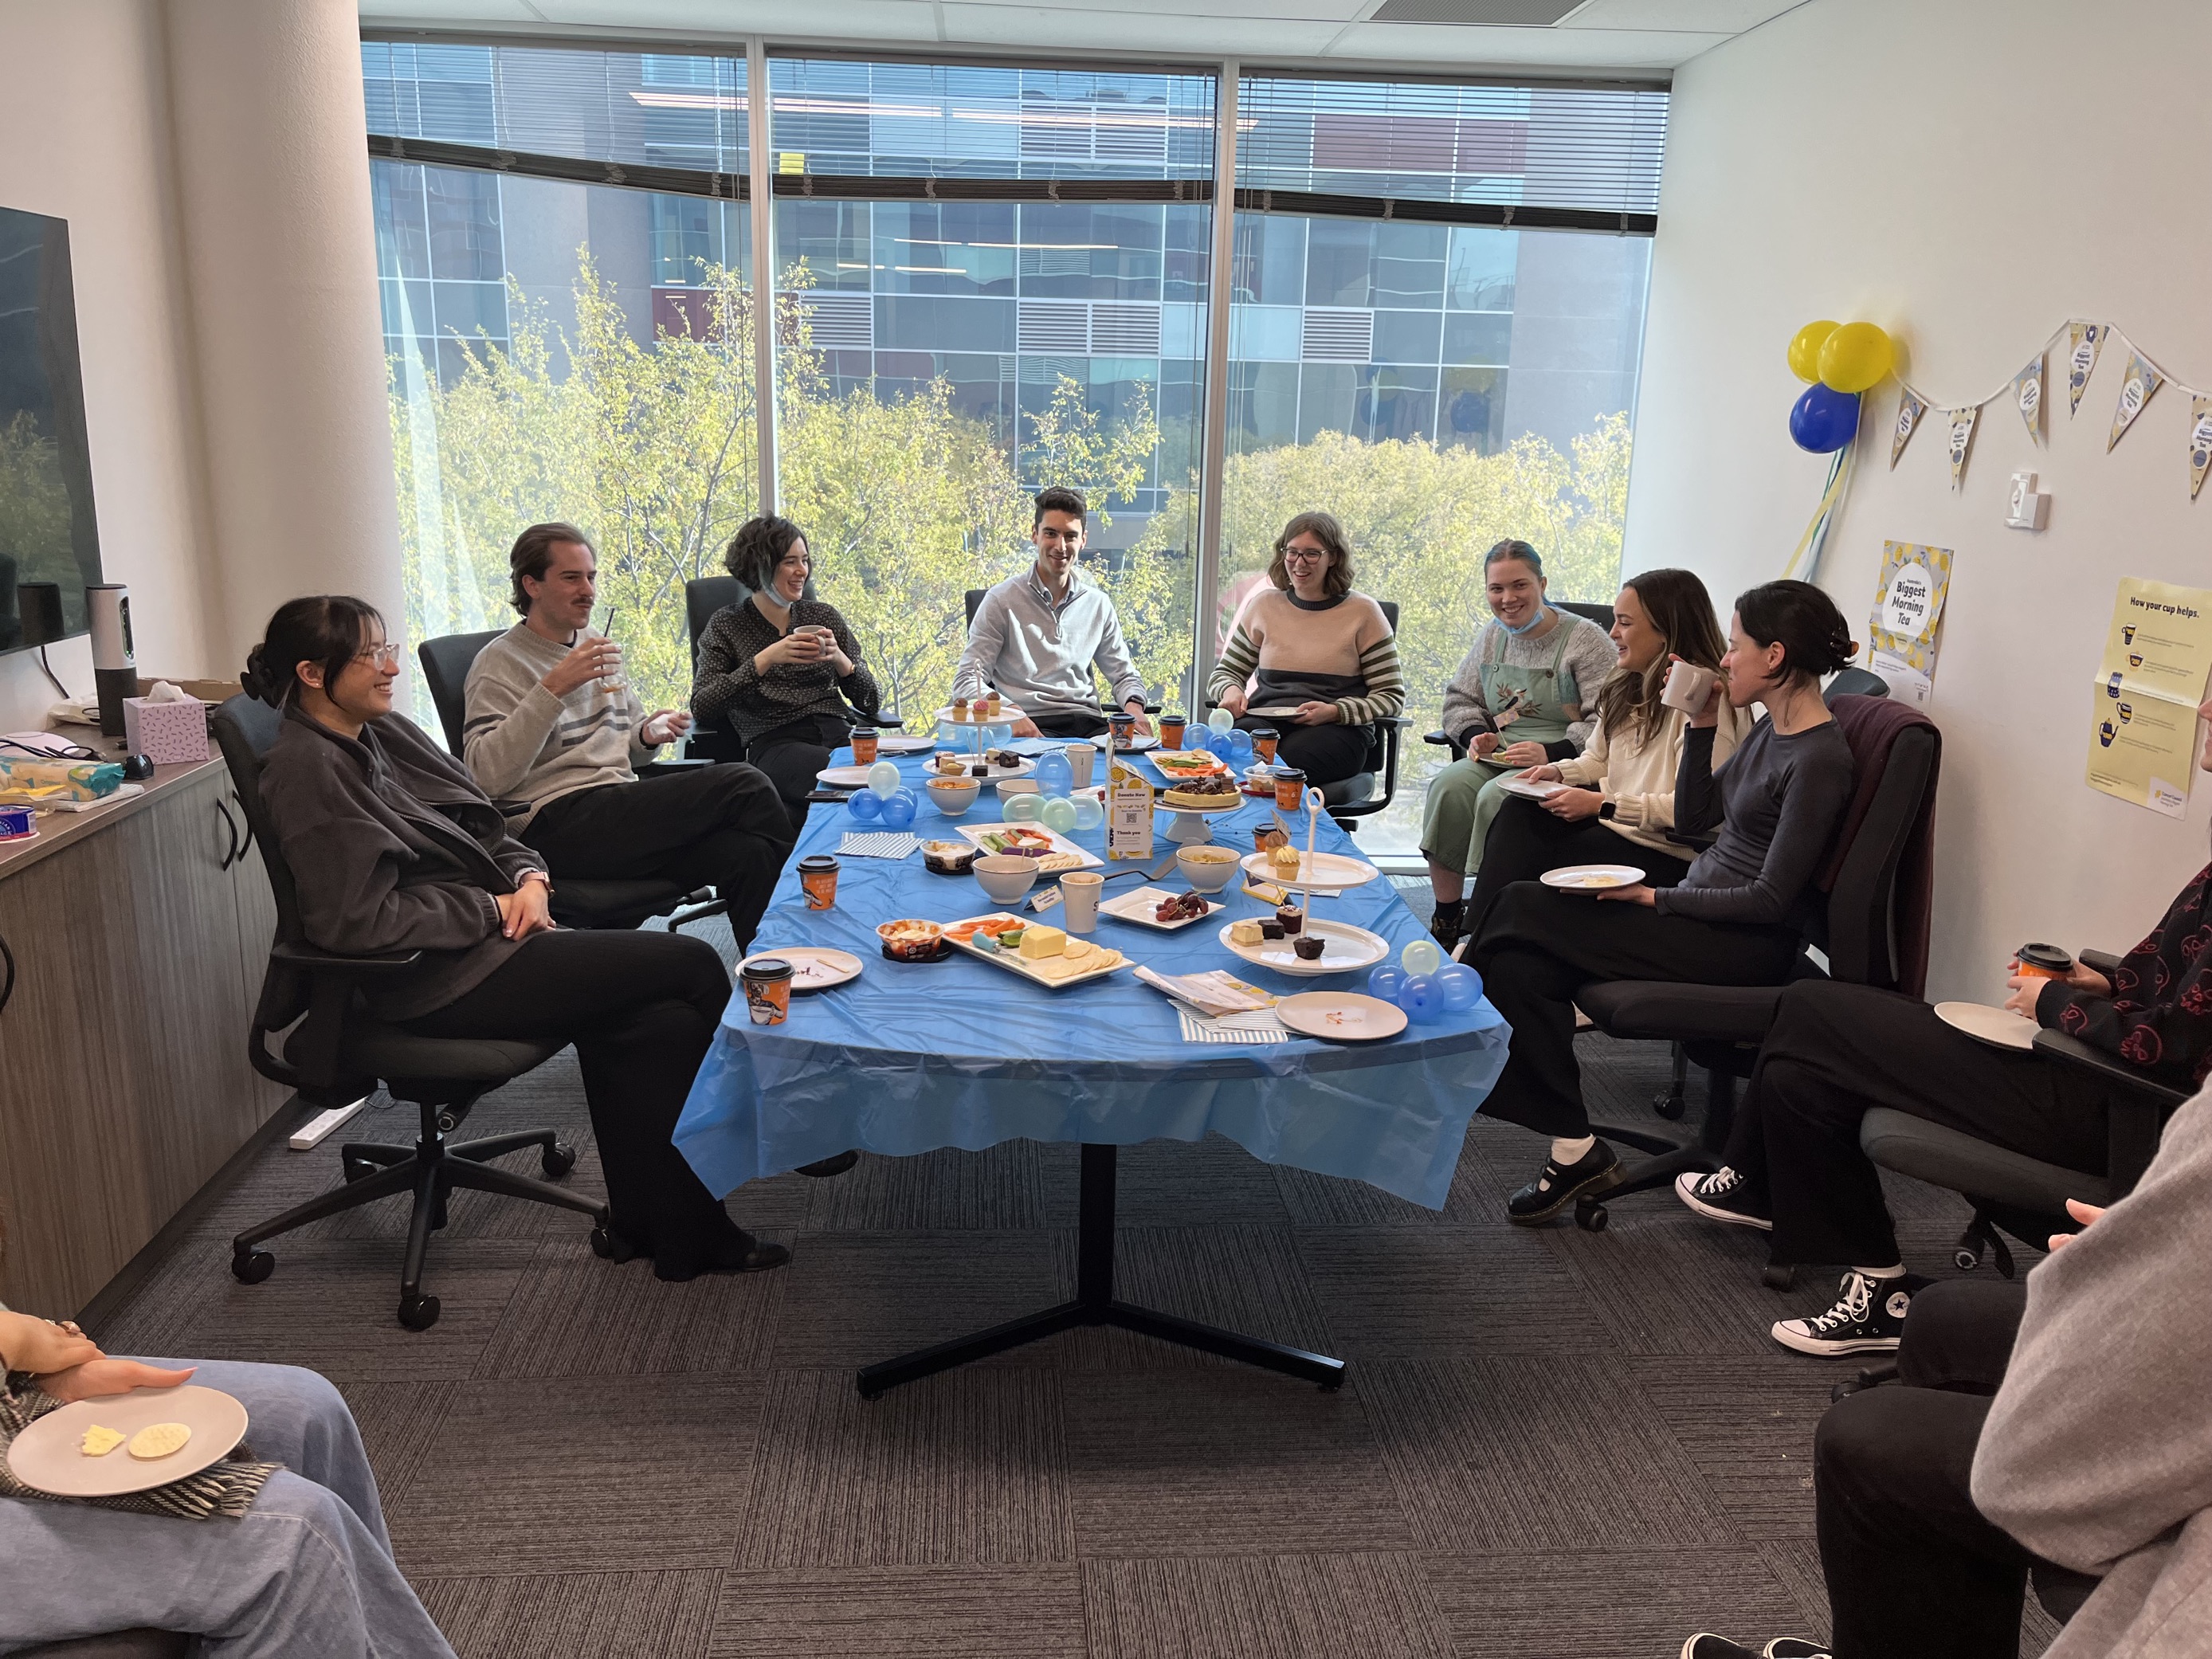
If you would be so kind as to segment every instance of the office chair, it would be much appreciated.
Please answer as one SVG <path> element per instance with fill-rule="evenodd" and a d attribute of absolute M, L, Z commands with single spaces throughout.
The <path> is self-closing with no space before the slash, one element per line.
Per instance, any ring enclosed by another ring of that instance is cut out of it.
<path fill-rule="evenodd" d="M 195 1639 L 184 1634 L 143 1627 L 14 1650 L 13 1659 L 186 1659 Z"/>
<path fill-rule="evenodd" d="M 1611 605 L 1547 600 L 1553 609 L 1571 613 L 1590 621 L 1609 633 L 1614 620 L 1613 608 Z M 1438 731 L 1425 734 L 1424 744 L 1448 749 L 1454 762 L 1465 758 L 1465 746 L 1445 732 Z"/>
<path fill-rule="evenodd" d="M 692 578 L 685 583 L 686 617 L 692 668 L 696 678 L 701 641 L 716 613 L 750 597 L 750 591 L 732 575 Z M 711 727 L 702 726 L 694 728 L 687 752 L 693 757 L 719 763 L 742 762 L 747 758 L 745 740 L 724 722 Z M 902 720 L 878 712 L 848 708 L 848 724 L 872 723 L 882 729 L 898 730 Z M 802 592 L 804 600 L 817 598 L 811 577 Z M 842 795 L 822 791 L 821 799 L 842 799 Z"/>
<path fill-rule="evenodd" d="M 1900 893 L 1926 872 L 1905 868 L 1905 854 L 1933 808 L 1942 746 L 1936 728 L 1916 711 L 1848 696 L 1838 702 L 1861 777 L 1876 778 L 1863 818 L 1840 839 L 1825 872 L 1826 905 L 1803 941 L 1826 957 L 1826 971 L 1802 952 L 1790 978 L 1827 977 L 1917 994 L 1923 940 L 1901 937 Z M 1575 1219 L 1585 1231 L 1603 1231 L 1612 1200 L 1671 1183 L 1683 1171 L 1710 1172 L 1719 1168 L 1734 1121 L 1735 1083 L 1748 1077 L 1784 988 L 1624 981 L 1592 982 L 1577 992 L 1575 1001 L 1597 1029 L 1615 1038 L 1678 1042 L 1689 1060 L 1706 1068 L 1710 1080 L 1706 1112 L 1696 1139 L 1684 1142 L 1625 1126 L 1592 1125 L 1595 1134 L 1656 1155 L 1628 1168 L 1625 1180 L 1603 1196 L 1577 1202 Z M 1786 1288 L 1784 1269 L 1769 1268 L 1769 1282 Z M 1880 738 L 1891 737 L 1886 761 L 1878 763 Z M 1866 709 L 1890 710 L 1869 719 Z"/>
<path fill-rule="evenodd" d="M 588 929 L 631 929 L 657 916 L 668 915 L 671 933 L 693 922 L 725 914 L 727 908 L 708 888 L 689 892 L 674 883 L 658 880 L 586 880 L 564 877 L 556 884 L 549 902 L 553 918 L 563 926 Z M 426 639 L 418 648 L 418 657 L 450 751 L 457 759 L 464 754 L 465 689 L 468 672 L 479 653 L 503 629 Z M 639 775 L 663 775 L 701 762 L 650 763 Z M 527 810 L 521 802 L 498 802 L 510 817 Z"/>
<path fill-rule="evenodd" d="M 963 599 L 967 627 L 971 630 L 977 611 L 988 590 L 970 588 L 964 591 Z M 1158 715 L 1162 710 L 1162 703 L 1156 702 L 1146 702 L 1142 706 L 1146 715 Z"/>
<path fill-rule="evenodd" d="M 249 1060 L 258 1073 L 295 1091 L 295 1099 L 322 1110 L 349 1104 L 382 1082 L 394 1099 L 419 1107 L 419 1139 L 414 1146 L 349 1142 L 340 1148 L 345 1183 L 234 1237 L 231 1271 L 244 1284 L 264 1282 L 274 1270 L 276 1258 L 259 1243 L 316 1220 L 399 1194 L 413 1194 L 397 1317 L 409 1330 L 425 1330 L 440 1317 L 440 1299 L 421 1290 L 430 1232 L 446 1224 L 447 1197 L 453 1188 L 481 1190 L 573 1210 L 592 1218 L 592 1247 L 603 1257 L 617 1255 L 604 1204 L 491 1164 L 490 1158 L 535 1146 L 544 1175 L 556 1180 L 573 1169 L 577 1154 L 550 1129 L 524 1130 L 457 1144 L 447 1140 L 481 1097 L 538 1066 L 565 1045 L 560 1041 L 434 1038 L 416 1036 L 374 1018 L 359 1003 L 363 987 L 417 963 L 419 951 L 376 957 L 341 957 L 316 948 L 304 938 L 295 882 L 258 786 L 264 757 L 282 727 L 283 714 L 244 694 L 222 703 L 211 721 L 250 830 L 260 845 L 277 914 L 277 929 L 249 1039 Z M 281 1032 L 282 1053 L 272 1052 L 267 1039 Z"/>
<path fill-rule="evenodd" d="M 1339 826 L 1350 833 L 1359 818 L 1385 811 L 1395 799 L 1401 734 L 1410 723 L 1401 716 L 1381 716 L 1370 726 L 1368 751 L 1361 771 L 1322 788 L 1324 809 Z M 1377 600 L 1394 636 L 1398 631 L 1400 608 L 1395 601 Z M 1210 711 L 1219 705 L 1209 696 L 1204 704 Z"/>

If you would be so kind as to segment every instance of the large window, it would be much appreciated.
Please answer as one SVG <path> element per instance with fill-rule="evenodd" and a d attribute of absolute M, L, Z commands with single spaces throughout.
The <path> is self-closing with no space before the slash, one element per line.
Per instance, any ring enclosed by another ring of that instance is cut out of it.
<path fill-rule="evenodd" d="M 1410 702 L 1398 809 L 1361 827 L 1375 851 L 1411 849 L 1425 778 L 1443 757 L 1418 742 L 1481 619 L 1480 553 L 1509 534 L 1544 550 L 1556 598 L 1609 599 L 1615 584 L 1665 99 L 1661 94 L 1249 76 L 1238 85 L 1237 190 L 1225 284 L 1212 284 L 1217 86 L 1210 76 L 769 57 L 767 110 L 751 108 L 741 57 L 368 42 L 362 52 L 413 636 L 496 625 L 507 618 L 504 550 L 521 525 L 554 516 L 581 523 L 599 544 L 611 619 L 649 696 L 677 703 L 688 691 L 682 582 L 719 569 L 722 546 L 760 500 L 760 427 L 772 428 L 775 502 L 809 532 L 821 591 L 849 617 L 879 678 L 910 718 L 937 705 L 965 638 L 963 595 L 1022 568 L 1034 489 L 1070 483 L 1094 504 L 1086 569 L 1113 593 L 1152 694 L 1187 711 L 1289 513 L 1325 507 L 1346 523 L 1365 590 L 1398 605 Z M 1210 305 L 1228 302 L 1222 470 L 1204 477 Z M 775 398 L 756 407 L 752 270 L 770 272 Z M 757 263 L 745 169 L 762 126 L 772 243 Z M 1217 489 L 1221 538 L 1211 592 L 1200 593 L 1200 532 Z"/>

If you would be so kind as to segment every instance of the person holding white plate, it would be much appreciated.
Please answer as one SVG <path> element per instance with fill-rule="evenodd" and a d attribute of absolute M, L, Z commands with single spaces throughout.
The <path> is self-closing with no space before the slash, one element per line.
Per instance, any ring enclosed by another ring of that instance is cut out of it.
<path fill-rule="evenodd" d="M 1430 781 L 1420 843 L 1428 863 L 1435 904 L 1431 929 L 1448 952 L 1463 933 L 1465 879 L 1480 868 L 1491 823 L 1508 795 L 1497 787 L 1513 770 L 1573 757 L 1583 750 L 1595 730 L 1595 690 L 1613 673 L 1619 657 L 1614 643 L 1592 621 L 1547 605 L 1541 557 L 1526 541 L 1509 539 L 1495 544 L 1484 558 L 1485 596 L 1494 618 L 1481 629 L 1444 694 L 1442 726 L 1465 754 Z"/>
<path fill-rule="evenodd" d="M 1507 799 L 1492 822 L 1461 932 L 1479 935 L 1489 910 L 1507 886 L 1562 866 L 1632 860 L 1656 888 L 1676 885 L 1687 872 L 1693 849 L 1673 840 L 1674 787 L 1689 721 L 1687 710 L 1662 702 L 1673 664 L 1685 662 L 1716 678 L 1725 647 L 1705 584 L 1688 570 L 1659 569 L 1629 578 L 1615 599 L 1613 635 L 1620 665 L 1598 690 L 1594 731 L 1582 755 L 1531 767 L 1515 775 L 1524 783 L 1563 785 L 1540 800 L 1518 795 Z M 1747 722 L 1724 700 L 1717 706 L 1711 764 L 1717 769 L 1734 753 Z"/>
<path fill-rule="evenodd" d="M 1783 580 L 1751 589 L 1738 598 L 1723 671 L 1689 721 L 1673 802 L 1677 826 L 1692 835 L 1717 828 L 1717 838 L 1673 888 L 1643 882 L 1598 891 L 1590 903 L 1534 882 L 1514 883 L 1502 893 L 1468 955 L 1512 1030 L 1508 1063 L 1481 1110 L 1552 1137 L 1549 1158 L 1536 1178 L 1508 1200 L 1509 1220 L 1534 1225 L 1621 1181 L 1619 1158 L 1591 1133 L 1573 1047 L 1575 994 L 1590 981 L 1630 979 L 1723 985 L 1781 985 L 1791 972 L 1816 896 L 1813 884 L 1852 797 L 1854 757 L 1821 697 L 1821 678 L 1847 664 L 1857 649 L 1832 601 L 1817 586 Z M 1767 710 L 1716 777 L 1712 759 L 1722 702 L 1740 711 L 1757 702 Z"/>
<path fill-rule="evenodd" d="M 246 1407 L 252 1459 L 283 1465 L 271 1473 L 242 1460 L 222 1471 L 223 1506 L 198 1520 L 174 1513 L 139 1512 L 137 1499 L 59 1500 L 13 1492 L 0 1493 L 0 1650 L 153 1628 L 198 1637 L 228 1659 L 313 1654 L 319 1659 L 368 1659 L 372 1653 L 451 1659 L 452 1650 L 393 1561 L 376 1486 L 356 1425 L 338 1391 L 315 1372 L 280 1364 L 111 1358 L 76 1326 L 0 1310 L 0 1437 L 8 1440 L 60 1405 L 193 1382 L 230 1395 Z"/>

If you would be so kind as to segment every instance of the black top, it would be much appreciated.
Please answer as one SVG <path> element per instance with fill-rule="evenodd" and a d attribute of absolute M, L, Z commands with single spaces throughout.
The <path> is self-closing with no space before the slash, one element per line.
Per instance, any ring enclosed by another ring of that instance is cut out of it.
<path fill-rule="evenodd" d="M 1776 734 L 1771 718 L 1762 718 L 1716 775 L 1711 766 L 1715 728 L 1691 726 L 1686 733 L 1674 802 L 1677 833 L 1693 835 L 1718 827 L 1718 840 L 1695 860 L 1679 886 L 1656 894 L 1658 910 L 1711 921 L 1802 927 L 1812 905 L 1808 889 L 1837 833 L 1852 795 L 1855 757 L 1833 720 L 1788 736 Z"/>
<path fill-rule="evenodd" d="M 847 701 L 866 718 L 874 718 L 879 709 L 880 692 L 861 658 L 850 629 L 834 605 L 802 598 L 791 607 L 788 629 L 778 629 L 749 597 L 716 611 L 701 640 L 690 705 L 693 715 L 704 726 L 724 721 L 728 729 L 746 741 L 809 714 L 845 719 Z M 754 668 L 755 657 L 800 626 L 826 626 L 854 669 L 841 679 L 827 658 L 811 664 L 779 663 L 763 674 Z"/>

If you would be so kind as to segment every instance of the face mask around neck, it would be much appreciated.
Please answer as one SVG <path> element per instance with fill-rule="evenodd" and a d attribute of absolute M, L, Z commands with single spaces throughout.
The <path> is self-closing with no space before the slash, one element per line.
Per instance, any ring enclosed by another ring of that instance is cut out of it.
<path fill-rule="evenodd" d="M 1517 636 L 1526 635 L 1541 625 L 1546 617 L 1546 608 L 1540 601 L 1529 622 L 1517 627 L 1505 622 L 1502 617 L 1498 619 L 1500 624 L 1510 635 Z"/>

